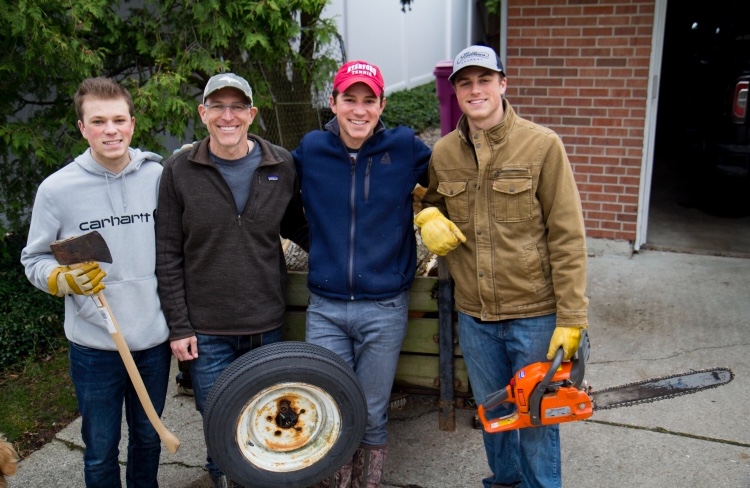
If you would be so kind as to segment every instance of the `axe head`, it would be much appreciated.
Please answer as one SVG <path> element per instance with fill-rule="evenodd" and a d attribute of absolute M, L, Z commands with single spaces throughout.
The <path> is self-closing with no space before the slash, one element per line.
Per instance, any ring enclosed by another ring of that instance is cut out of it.
<path fill-rule="evenodd" d="M 71 237 L 53 242 L 50 246 L 53 254 L 60 265 L 69 265 L 93 261 L 99 262 L 112 263 L 111 253 L 104 239 L 96 230 L 88 233 Z"/>

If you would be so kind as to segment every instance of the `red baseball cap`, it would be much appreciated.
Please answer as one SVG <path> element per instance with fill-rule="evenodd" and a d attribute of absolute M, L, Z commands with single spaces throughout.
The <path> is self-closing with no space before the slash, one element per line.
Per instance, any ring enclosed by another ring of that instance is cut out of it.
<path fill-rule="evenodd" d="M 360 82 L 367 84 L 378 97 L 383 93 L 384 87 L 384 82 L 380 70 L 376 65 L 360 60 L 354 60 L 346 63 L 340 68 L 335 77 L 333 85 L 334 89 L 343 92 L 355 83 Z"/>

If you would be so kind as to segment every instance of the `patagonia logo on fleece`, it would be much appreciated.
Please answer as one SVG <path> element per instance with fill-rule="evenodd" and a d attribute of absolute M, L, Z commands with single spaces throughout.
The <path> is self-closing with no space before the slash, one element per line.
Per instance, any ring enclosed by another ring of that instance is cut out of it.
<path fill-rule="evenodd" d="M 275 174 L 271 174 L 273 175 L 268 175 L 267 179 L 270 181 L 277 181 L 279 180 L 279 176 Z"/>
<path fill-rule="evenodd" d="M 392 162 L 391 158 L 388 152 L 386 152 L 380 160 L 380 163 L 383 164 L 391 164 Z"/>

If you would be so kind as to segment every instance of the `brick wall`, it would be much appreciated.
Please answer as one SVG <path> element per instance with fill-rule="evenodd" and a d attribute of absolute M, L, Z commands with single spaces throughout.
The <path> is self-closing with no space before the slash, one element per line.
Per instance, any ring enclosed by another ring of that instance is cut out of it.
<path fill-rule="evenodd" d="M 551 128 L 561 136 L 573 167 L 581 196 L 588 237 L 635 240 L 640 175 L 644 143 L 646 106 L 652 31 L 655 0 L 508 0 L 507 65 L 508 86 L 506 97 L 520 116 Z"/>

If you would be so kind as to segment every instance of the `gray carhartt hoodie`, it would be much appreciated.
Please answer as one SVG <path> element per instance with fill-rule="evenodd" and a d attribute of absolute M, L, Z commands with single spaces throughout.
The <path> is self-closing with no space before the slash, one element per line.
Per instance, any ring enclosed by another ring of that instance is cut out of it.
<path fill-rule="evenodd" d="M 59 265 L 50 251 L 50 243 L 56 240 L 83 234 L 95 230 L 103 236 L 112 254 L 113 263 L 99 263 L 107 275 L 103 281 L 106 287 L 104 293 L 129 347 L 134 351 L 146 349 L 167 341 L 168 331 L 158 298 L 155 270 L 155 227 L 154 216 L 162 168 L 159 155 L 130 148 L 131 162 L 118 174 L 112 173 L 94 160 L 89 149 L 67 165 L 44 180 L 37 190 L 27 244 L 22 252 L 21 260 L 28 278 L 34 286 L 49 293 L 47 280 L 51 272 Z M 65 332 L 68 340 L 84 346 L 104 350 L 117 350 L 115 345 L 91 298 L 77 295 L 67 295 L 65 299 Z"/>

